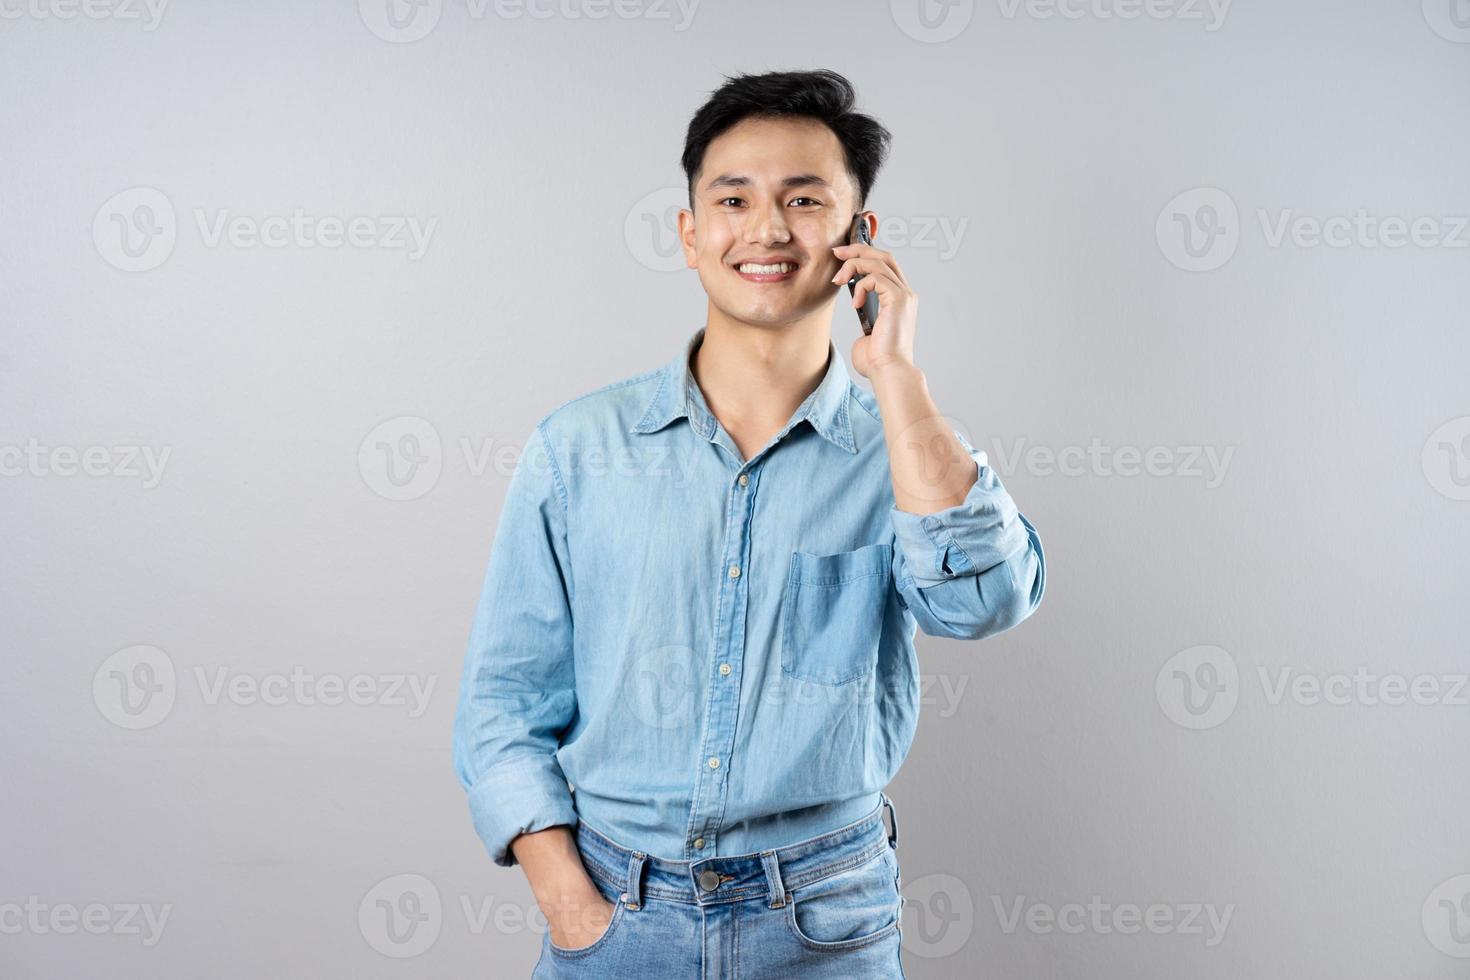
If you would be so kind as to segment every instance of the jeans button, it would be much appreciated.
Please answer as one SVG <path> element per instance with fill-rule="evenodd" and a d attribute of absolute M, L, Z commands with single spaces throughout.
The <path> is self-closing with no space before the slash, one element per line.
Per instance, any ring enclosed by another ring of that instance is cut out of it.
<path fill-rule="evenodd" d="M 698 876 L 698 883 L 701 888 L 706 891 L 715 891 L 720 882 L 718 874 L 711 870 L 707 869 L 701 872 Z"/>

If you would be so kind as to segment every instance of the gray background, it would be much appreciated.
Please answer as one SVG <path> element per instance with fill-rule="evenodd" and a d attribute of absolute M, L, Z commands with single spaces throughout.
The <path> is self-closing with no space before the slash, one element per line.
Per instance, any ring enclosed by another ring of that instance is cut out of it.
<path fill-rule="evenodd" d="M 493 867 L 474 834 L 450 762 L 450 723 L 468 628 L 510 468 L 530 425 L 561 401 L 664 362 L 703 320 L 705 297 L 664 230 L 686 119 L 726 72 L 825 66 L 845 72 L 897 141 L 870 205 L 922 301 L 918 353 L 940 407 L 983 449 L 1045 541 L 1050 589 L 1032 621 L 979 645 L 920 638 L 927 704 L 895 796 L 906 893 L 905 966 L 911 978 L 1451 978 L 1470 972 L 1466 601 L 1470 457 L 1470 232 L 1454 226 L 1470 209 L 1470 11 L 1463 2 L 1285 2 L 1128 8 L 1126 0 L 1076 0 L 1064 10 L 998 0 L 914 9 L 914 3 L 699 3 L 690 21 L 674 5 L 567 0 L 548 17 L 448 0 L 394 28 L 378 2 L 183 2 L 151 21 L 144 7 L 9 0 L 0 19 L 0 495 L 0 597 L 7 678 L 0 686 L 0 973 L 7 977 L 515 977 L 529 974 L 544 930 L 521 872 Z M 324 231 L 268 247 L 241 235 L 295 209 L 314 219 L 365 219 L 368 244 L 325 247 Z M 1362 211 L 1375 221 L 1425 219 L 1420 243 L 1388 248 L 1372 229 L 1313 245 L 1308 224 Z M 362 686 L 358 705 L 274 685 L 298 669 L 316 683 Z M 393 245 L 396 218 L 435 224 L 422 255 Z M 149 478 L 130 446 L 168 454 L 160 479 Z M 1428 703 L 1384 704 L 1398 674 Z M 1129 450 L 1154 453 L 1154 473 L 1119 473 Z M 845 358 L 858 329 L 842 308 L 834 332 Z M 1345 704 L 1322 703 L 1296 677 L 1326 681 Z M 234 241 L 212 235 L 222 212 L 244 220 Z M 1218 479 L 1190 456 L 1231 453 Z M 168 912 L 161 934 L 129 906 Z M 1191 905 L 1230 915 L 1224 934 Z M 404 678 L 432 686 L 417 706 Z"/>

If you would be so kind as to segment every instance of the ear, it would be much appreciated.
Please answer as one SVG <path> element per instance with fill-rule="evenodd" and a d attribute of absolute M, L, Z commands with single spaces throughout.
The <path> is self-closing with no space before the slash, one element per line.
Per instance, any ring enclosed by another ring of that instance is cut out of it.
<path fill-rule="evenodd" d="M 684 208 L 679 211 L 677 218 L 678 233 L 681 247 L 684 253 L 687 268 L 697 268 L 697 253 L 695 245 L 696 238 L 693 212 L 689 208 Z"/>
<path fill-rule="evenodd" d="M 877 244 L 877 231 L 879 224 L 876 213 L 870 210 L 864 210 L 858 213 L 867 226 L 869 237 Z"/>

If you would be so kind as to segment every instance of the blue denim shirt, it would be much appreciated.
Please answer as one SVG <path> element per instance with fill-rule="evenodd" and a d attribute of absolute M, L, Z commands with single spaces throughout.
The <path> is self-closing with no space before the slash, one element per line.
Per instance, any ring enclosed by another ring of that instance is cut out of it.
<path fill-rule="evenodd" d="M 668 364 L 567 401 L 536 424 L 515 468 L 496 530 L 465 661 L 454 731 L 454 762 L 477 830 L 497 865 L 515 865 L 509 843 L 519 834 L 584 820 L 628 848 L 677 861 L 779 847 L 853 822 L 874 809 L 911 747 L 920 705 L 915 628 L 935 636 L 976 640 L 1016 625 L 1036 609 L 1045 588 L 1041 540 L 977 449 L 960 439 L 979 465 L 977 481 L 961 504 L 924 516 L 896 510 L 878 401 L 852 381 L 834 344 L 824 378 L 773 440 L 748 461 L 709 409 L 688 366 L 703 327 Z"/>

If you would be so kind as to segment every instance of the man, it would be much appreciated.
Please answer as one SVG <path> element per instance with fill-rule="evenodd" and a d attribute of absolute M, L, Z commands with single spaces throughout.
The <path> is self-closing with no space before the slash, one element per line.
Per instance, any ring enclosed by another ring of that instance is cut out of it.
<path fill-rule="evenodd" d="M 497 865 L 522 865 L 549 926 L 535 976 L 662 977 L 900 977 L 897 818 L 883 789 L 901 767 L 919 715 L 915 633 L 976 640 L 1016 625 L 1035 609 L 1045 588 L 1041 541 L 978 452 L 946 424 L 913 357 L 918 300 L 891 254 L 847 240 L 856 214 L 877 232 L 865 203 L 891 138 L 876 120 L 854 111 L 853 87 L 836 72 L 816 71 L 737 76 L 718 89 L 690 122 L 683 159 L 691 206 L 678 214 L 682 250 L 709 295 L 706 321 L 665 365 L 567 401 L 536 424 L 509 487 L 471 635 L 455 730 L 455 759 L 477 829 Z M 881 312 L 849 356 L 874 393 L 853 384 L 830 334 L 835 304 L 851 278 L 860 279 L 838 326 L 859 332 L 855 310 L 875 291 Z"/>

